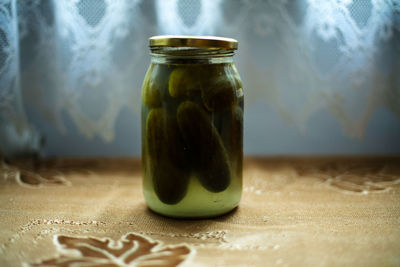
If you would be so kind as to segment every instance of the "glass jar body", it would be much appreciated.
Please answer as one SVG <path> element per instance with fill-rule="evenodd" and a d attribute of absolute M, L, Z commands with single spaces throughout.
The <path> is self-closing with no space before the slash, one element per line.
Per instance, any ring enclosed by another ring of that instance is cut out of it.
<path fill-rule="evenodd" d="M 197 218 L 217 216 L 228 212 L 236 207 L 240 201 L 242 190 L 243 132 L 243 92 L 241 80 L 232 60 L 232 56 L 199 58 L 181 57 L 161 57 L 154 54 L 142 85 L 142 149 L 143 193 L 148 206 L 152 210 L 166 216 L 186 218 Z"/>

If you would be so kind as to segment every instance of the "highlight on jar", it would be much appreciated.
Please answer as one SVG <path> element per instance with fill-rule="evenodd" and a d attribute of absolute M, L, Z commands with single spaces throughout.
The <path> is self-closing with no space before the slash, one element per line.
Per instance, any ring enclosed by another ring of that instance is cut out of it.
<path fill-rule="evenodd" d="M 243 85 L 233 61 L 234 52 L 238 47 L 237 41 L 231 38 L 191 36 L 154 36 L 149 39 L 151 54 L 151 61 L 143 82 L 142 91 L 142 151 L 143 191 L 148 207 L 159 214 L 173 217 L 194 218 L 212 217 L 226 213 L 238 206 L 242 192 L 243 138 Z"/>

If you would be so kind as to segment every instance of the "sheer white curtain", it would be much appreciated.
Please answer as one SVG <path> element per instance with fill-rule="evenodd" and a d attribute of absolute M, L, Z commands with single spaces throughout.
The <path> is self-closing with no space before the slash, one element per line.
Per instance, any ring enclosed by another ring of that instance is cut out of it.
<path fill-rule="evenodd" d="M 246 153 L 400 153 L 400 0 L 306 0 L 254 1 L 199 0 L 0 0 L 0 153 L 8 155 L 40 152 L 45 155 L 115 155 L 140 153 L 140 90 L 142 79 L 149 62 L 147 37 L 158 34 L 218 35 L 238 38 L 240 47 L 235 59 L 246 88 L 245 149 Z"/>

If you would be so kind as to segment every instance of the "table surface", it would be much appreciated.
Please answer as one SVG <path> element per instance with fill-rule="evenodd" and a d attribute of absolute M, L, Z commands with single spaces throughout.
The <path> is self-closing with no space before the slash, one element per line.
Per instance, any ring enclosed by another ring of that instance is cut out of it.
<path fill-rule="evenodd" d="M 23 264 L 61 266 L 126 266 L 130 264 L 137 266 L 174 266 L 178 264 L 189 266 L 359 266 L 400 266 L 400 157 L 329 157 L 276 158 L 245 158 L 243 194 L 239 208 L 226 215 L 212 219 L 194 220 L 177 220 L 156 215 L 147 209 L 141 191 L 141 167 L 139 159 L 126 158 L 112 159 L 56 159 L 41 161 L 1 162 L 0 169 L 0 266 L 19 266 Z"/>

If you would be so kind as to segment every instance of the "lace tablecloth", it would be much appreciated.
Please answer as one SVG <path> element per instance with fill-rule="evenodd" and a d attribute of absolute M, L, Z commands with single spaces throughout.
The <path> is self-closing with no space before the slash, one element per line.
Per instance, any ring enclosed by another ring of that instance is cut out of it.
<path fill-rule="evenodd" d="M 142 195 L 140 163 L 139 159 L 63 159 L 42 161 L 2 162 L 0 172 L 0 266 L 38 265 L 67 266 L 74 264 L 81 266 L 174 266 L 180 264 L 190 266 L 296 266 L 301 265 L 316 266 L 400 266 L 400 157 L 386 158 L 246 158 L 244 169 L 244 188 L 242 200 L 238 209 L 226 215 L 217 218 L 204 220 L 175 220 L 156 215 L 147 209 Z"/>

